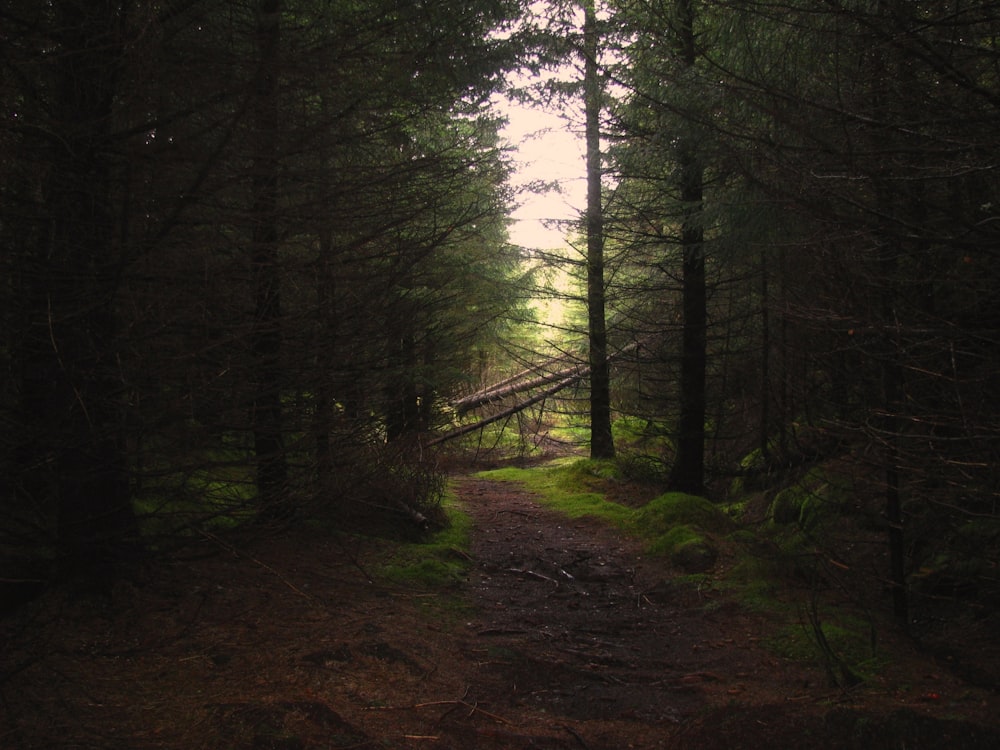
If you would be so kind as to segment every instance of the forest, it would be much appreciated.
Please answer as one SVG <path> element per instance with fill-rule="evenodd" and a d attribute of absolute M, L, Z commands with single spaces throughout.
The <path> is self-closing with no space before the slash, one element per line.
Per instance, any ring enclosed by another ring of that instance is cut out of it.
<path fill-rule="evenodd" d="M 7 614 L 55 588 L 104 592 L 213 538 L 247 529 L 302 529 L 321 522 L 342 533 L 404 539 L 423 538 L 450 524 L 441 502 L 455 469 L 572 454 L 650 488 L 708 499 L 751 531 L 770 523 L 795 529 L 792 555 L 811 578 L 857 591 L 869 610 L 912 638 L 957 627 L 995 644 L 1000 598 L 1000 3 L 988 0 L 222 0 L 1 0 L 0 5 L 0 502 L 0 603 Z M 511 186 L 517 148 L 502 137 L 505 97 L 561 113 L 585 142 L 586 205 L 558 248 L 519 247 L 510 238 L 511 214 L 525 195 Z"/>

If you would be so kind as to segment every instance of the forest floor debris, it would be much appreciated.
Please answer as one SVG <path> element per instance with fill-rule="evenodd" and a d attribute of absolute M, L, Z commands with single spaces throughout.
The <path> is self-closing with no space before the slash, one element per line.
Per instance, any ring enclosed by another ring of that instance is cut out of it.
<path fill-rule="evenodd" d="M 829 687 L 820 666 L 783 659 L 767 648 L 774 624 L 722 594 L 679 577 L 660 560 L 645 559 L 638 543 L 590 519 L 570 520 L 548 511 L 518 485 L 468 477 L 456 479 L 457 492 L 474 521 L 468 579 L 445 591 L 428 592 L 375 584 L 367 574 L 389 550 L 385 542 L 335 540 L 317 528 L 220 544 L 206 538 L 205 553 L 161 566 L 95 600 L 54 591 L 0 621 L 0 748 L 236 748 L 402 748 L 610 750 L 694 747 L 703 750 L 807 745 L 812 748 L 931 747 L 1000 747 L 1000 695 L 965 682 L 900 639 L 884 638 L 890 655 L 874 680 L 847 691 Z"/>

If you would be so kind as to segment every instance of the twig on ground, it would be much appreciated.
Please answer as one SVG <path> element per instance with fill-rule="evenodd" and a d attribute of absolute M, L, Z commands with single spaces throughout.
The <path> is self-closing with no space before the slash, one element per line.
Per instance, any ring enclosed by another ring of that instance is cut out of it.
<path fill-rule="evenodd" d="M 483 709 L 476 704 L 470 703 L 462 699 L 454 700 L 430 701 L 404 706 L 369 706 L 362 709 L 368 711 L 381 710 L 385 711 L 396 710 L 411 710 L 442 706 L 450 706 L 449 710 L 439 718 L 438 722 L 453 711 L 460 708 L 468 708 L 470 716 L 478 713 L 500 724 L 511 725 L 510 721 L 498 715 Z"/>
<path fill-rule="evenodd" d="M 537 579 L 551 583 L 559 587 L 559 581 L 552 578 L 528 569 L 508 568 L 507 572 L 513 573 L 524 577 Z"/>

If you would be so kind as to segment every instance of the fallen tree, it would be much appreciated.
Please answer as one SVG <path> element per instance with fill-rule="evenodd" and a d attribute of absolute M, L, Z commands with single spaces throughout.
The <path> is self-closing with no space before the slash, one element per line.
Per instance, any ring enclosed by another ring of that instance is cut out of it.
<path fill-rule="evenodd" d="M 473 423 L 455 429 L 428 442 L 427 446 L 433 446 L 462 436 L 511 416 L 549 397 L 582 379 L 589 372 L 589 368 L 581 365 L 580 371 L 567 377 L 545 390 L 529 398 L 495 414 Z"/>
<path fill-rule="evenodd" d="M 563 355 L 526 369 L 477 392 L 449 402 L 459 415 L 492 402 L 498 401 L 508 396 L 531 390 L 552 382 L 561 382 L 569 378 L 578 379 L 589 375 L 589 367 L 584 356 L 578 356 L 576 364 L 556 370 L 550 369 L 572 359 L 567 355 Z M 608 363 L 640 348 L 640 342 L 633 342 L 608 357 Z"/>
<path fill-rule="evenodd" d="M 451 406 L 461 415 L 477 407 L 500 400 L 508 396 L 537 388 L 549 383 L 557 381 L 561 382 L 569 378 L 578 379 L 589 372 L 589 368 L 584 362 L 552 372 L 547 372 L 525 380 L 528 375 L 539 372 L 542 368 L 538 366 L 523 371 L 494 385 L 470 395 L 451 402 Z"/>
<path fill-rule="evenodd" d="M 473 409 L 502 399 L 509 396 L 531 390 L 553 383 L 550 387 L 497 413 L 470 424 L 459 427 L 429 441 L 426 445 L 433 446 L 470 433 L 518 413 L 572 385 L 589 375 L 590 368 L 586 361 L 553 371 L 545 372 L 544 367 L 557 365 L 567 360 L 565 355 L 540 365 L 533 366 L 478 392 L 451 402 L 452 407 L 461 415 Z M 642 342 L 634 341 L 608 357 L 609 363 L 640 348 Z"/>

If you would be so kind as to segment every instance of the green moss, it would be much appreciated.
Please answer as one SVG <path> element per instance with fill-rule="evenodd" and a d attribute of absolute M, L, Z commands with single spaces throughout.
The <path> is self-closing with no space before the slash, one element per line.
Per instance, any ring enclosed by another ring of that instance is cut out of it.
<path fill-rule="evenodd" d="M 482 435 L 473 434 L 463 439 L 458 445 L 462 445 L 468 451 L 475 452 L 483 446 L 488 446 L 491 452 L 500 456 L 532 457 L 541 454 L 541 449 L 532 441 L 527 439 L 516 431 L 512 430 L 502 429 L 502 425 L 489 425 L 484 431 Z"/>
<path fill-rule="evenodd" d="M 758 537 L 754 532 L 744 528 L 740 528 L 727 535 L 726 539 L 731 542 L 741 545 L 749 546 L 758 543 Z"/>
<path fill-rule="evenodd" d="M 660 536 L 676 526 L 687 525 L 699 528 L 707 532 L 726 533 L 734 529 L 734 523 L 720 508 L 704 498 L 683 493 L 666 493 L 649 502 L 635 513 L 635 523 L 644 534 L 650 536 Z"/>
<path fill-rule="evenodd" d="M 559 440 L 572 444 L 581 445 L 587 443 L 590 439 L 590 430 L 589 425 L 579 421 L 575 423 L 571 421 L 568 421 L 563 424 L 553 427 L 550 431 L 551 436 Z"/>
<path fill-rule="evenodd" d="M 483 478 L 516 481 L 538 494 L 542 502 L 569 517 L 592 517 L 628 530 L 649 541 L 651 554 L 669 556 L 672 562 L 687 572 L 704 571 L 715 563 L 720 551 L 711 536 L 717 533 L 729 533 L 734 527 L 734 522 L 720 509 L 705 498 L 679 493 L 665 493 L 638 510 L 605 500 L 603 493 L 609 482 L 618 481 L 619 470 L 615 461 L 575 460 L 527 469 L 501 469 L 480 474 Z"/>
<path fill-rule="evenodd" d="M 787 605 L 778 598 L 780 589 L 777 584 L 779 572 L 778 566 L 773 559 L 762 558 L 747 554 L 728 570 L 724 579 L 718 583 L 720 587 L 733 594 L 742 605 L 754 612 L 775 613 L 787 610 Z"/>
<path fill-rule="evenodd" d="M 805 663 L 824 662 L 832 658 L 843 664 L 856 676 L 865 681 L 877 675 L 882 666 L 882 661 L 872 652 L 871 629 L 868 622 L 839 612 L 835 617 L 821 622 L 820 627 L 825 641 L 832 653 L 827 653 L 821 648 L 812 624 L 804 618 L 799 622 L 782 626 L 766 644 L 770 651 L 782 657 Z"/>
<path fill-rule="evenodd" d="M 600 490 L 614 473 L 614 462 L 595 462 L 585 459 L 572 458 L 552 462 L 544 466 L 527 469 L 508 468 L 483 472 L 477 475 L 488 479 L 517 482 L 538 495 L 541 502 L 571 518 L 593 517 L 619 527 L 628 526 L 633 514 L 629 508 L 606 500 Z"/>
<path fill-rule="evenodd" d="M 764 452 L 758 447 L 751 451 L 739 461 L 739 466 L 742 471 L 748 475 L 758 472 L 762 472 L 765 467 Z M 731 481 L 729 489 L 729 495 L 736 498 L 746 492 L 747 484 L 743 476 L 738 476 Z"/>
<path fill-rule="evenodd" d="M 635 442 L 641 441 L 648 435 L 650 422 L 648 420 L 633 416 L 622 416 L 612 422 L 612 434 L 616 444 L 620 443 L 624 441 Z"/>
<path fill-rule="evenodd" d="M 817 468 L 810 471 L 799 482 L 777 493 L 769 509 L 769 517 L 777 525 L 794 524 L 807 531 L 816 531 L 822 524 L 847 507 L 850 494 L 847 483 L 840 479 L 829 475 L 822 469 Z"/>
<path fill-rule="evenodd" d="M 458 508 L 454 494 L 450 490 L 446 495 L 442 506 L 448 521 L 447 525 L 428 539 L 420 542 L 396 545 L 393 549 L 393 555 L 383 563 L 378 571 L 379 577 L 393 584 L 428 590 L 449 586 L 464 581 L 470 564 L 468 552 L 472 520 Z"/>
<path fill-rule="evenodd" d="M 616 446 L 627 449 L 631 448 L 648 455 L 669 455 L 673 453 L 673 444 L 670 438 L 670 430 L 659 424 L 646 419 L 625 416 L 615 420 L 612 425 L 612 433 Z"/>
<path fill-rule="evenodd" d="M 681 546 L 703 540 L 703 536 L 686 524 L 670 528 L 670 529 L 657 537 L 649 544 L 648 553 L 655 555 L 668 556 Z"/>
<path fill-rule="evenodd" d="M 581 485 L 588 486 L 593 484 L 595 480 L 618 480 L 622 477 L 618 467 L 614 460 L 580 459 L 566 465 L 559 482 L 567 486 Z"/>

